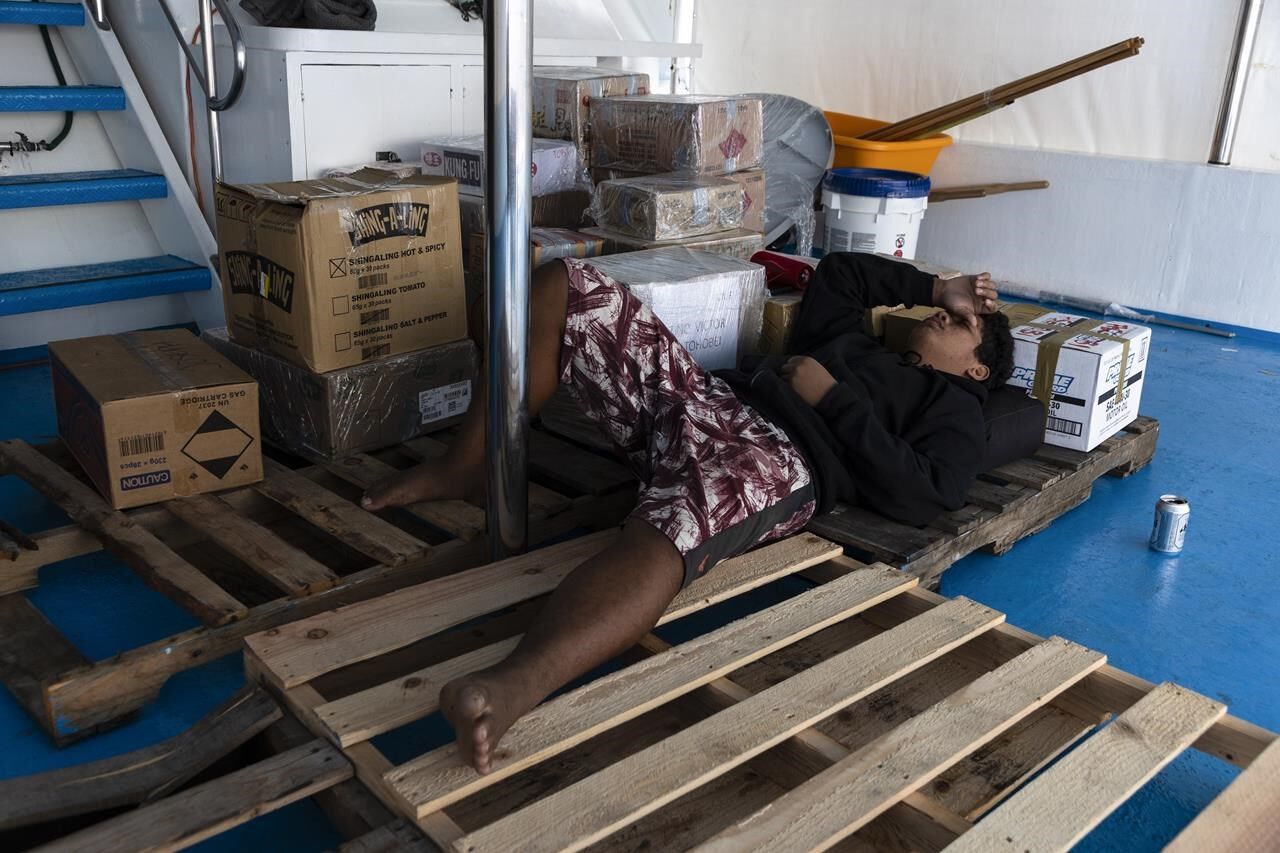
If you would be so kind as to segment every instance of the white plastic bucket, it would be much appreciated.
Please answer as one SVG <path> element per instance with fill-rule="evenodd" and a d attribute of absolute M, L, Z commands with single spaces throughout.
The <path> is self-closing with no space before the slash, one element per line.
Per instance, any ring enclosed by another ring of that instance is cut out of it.
<path fill-rule="evenodd" d="M 927 208 L 930 178 L 912 173 L 889 170 L 846 168 L 830 170 L 823 184 L 822 200 L 824 209 L 823 246 L 825 252 L 848 251 L 881 253 L 911 259 L 915 256 L 920 223 Z"/>

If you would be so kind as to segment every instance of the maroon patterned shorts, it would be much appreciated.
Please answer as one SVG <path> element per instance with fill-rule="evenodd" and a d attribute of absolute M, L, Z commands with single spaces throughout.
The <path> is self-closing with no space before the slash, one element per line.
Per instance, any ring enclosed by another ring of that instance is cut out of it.
<path fill-rule="evenodd" d="M 585 413 L 598 424 L 627 459 L 643 484 L 633 516 L 655 527 L 672 541 L 684 559 L 686 585 L 722 560 L 743 552 L 756 544 L 798 532 L 814 513 L 815 501 L 810 472 L 801 455 L 786 434 L 739 400 L 726 383 L 701 368 L 660 320 L 628 290 L 584 260 L 565 259 L 570 285 L 560 377 Z"/>

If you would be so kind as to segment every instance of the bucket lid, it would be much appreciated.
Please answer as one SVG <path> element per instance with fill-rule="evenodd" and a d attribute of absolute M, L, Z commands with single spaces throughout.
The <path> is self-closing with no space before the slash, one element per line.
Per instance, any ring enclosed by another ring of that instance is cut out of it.
<path fill-rule="evenodd" d="M 928 177 L 914 173 L 894 170 L 861 168 L 838 168 L 829 171 L 823 183 L 824 190 L 840 194 L 879 198 L 912 198 L 927 197 L 930 191 L 931 183 Z"/>

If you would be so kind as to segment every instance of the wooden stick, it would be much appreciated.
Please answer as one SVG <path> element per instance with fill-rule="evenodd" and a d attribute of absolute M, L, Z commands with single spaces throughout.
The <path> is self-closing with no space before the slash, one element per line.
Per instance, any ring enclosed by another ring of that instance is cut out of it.
<path fill-rule="evenodd" d="M 979 184 L 933 189 L 928 196 L 929 203 L 936 203 L 952 200 L 982 198 L 1003 193 L 1044 189 L 1049 188 L 1050 182 L 1043 180 L 1035 181 Z"/>

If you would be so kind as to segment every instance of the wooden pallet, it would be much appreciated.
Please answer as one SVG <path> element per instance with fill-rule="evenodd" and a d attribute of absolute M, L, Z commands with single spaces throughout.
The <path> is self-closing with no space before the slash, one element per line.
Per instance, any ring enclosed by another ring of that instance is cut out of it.
<path fill-rule="evenodd" d="M 550 700 L 516 723 L 503 740 L 492 773 L 482 777 L 460 763 L 455 747 L 447 744 L 395 765 L 372 739 L 435 713 L 441 684 L 507 655 L 531 616 L 525 603 L 553 589 L 568 571 L 612 540 L 606 531 L 302 620 L 246 638 L 246 670 L 318 738 L 342 751 L 360 781 L 402 820 L 375 830 L 349 849 L 376 850 L 425 841 L 457 851 L 614 849 L 807 850 L 839 845 L 842 850 L 1066 849 L 1188 745 L 1248 769 L 1196 822 L 1211 827 L 1224 816 L 1260 820 L 1275 799 L 1276 735 L 1225 714 L 1224 706 L 1172 684 L 1157 686 L 1106 665 L 1104 656 L 1059 638 L 1042 639 L 1004 623 L 1003 615 L 965 598 L 949 600 L 922 588 L 915 576 L 841 556 L 841 547 L 806 532 L 727 562 L 683 592 L 665 613 L 664 623 L 803 571 L 826 582 L 672 648 L 652 634 L 634 651 L 631 664 Z"/>
<path fill-rule="evenodd" d="M 11 527 L 5 538 L 14 545 L 0 553 L 0 680 L 60 746 L 119 723 L 152 699 L 171 676 L 237 651 L 244 636 L 487 561 L 484 510 L 460 501 L 433 502 L 373 515 L 357 506 L 359 491 L 388 472 L 445 451 L 443 442 L 423 437 L 386 452 L 294 469 L 268 459 L 265 480 L 252 486 L 123 512 L 115 511 L 75 473 L 76 467 L 60 444 L 41 450 L 20 441 L 0 441 L 0 472 L 20 477 L 68 515 L 74 524 L 25 536 Z M 99 661 L 89 661 L 21 592 L 36 585 L 40 568 L 105 549 L 127 563 L 143 580 L 188 610 L 203 625 Z M 533 446 L 530 494 L 531 541 L 535 543 L 573 531 L 614 526 L 634 503 L 634 481 L 627 468 L 541 434 Z"/>

